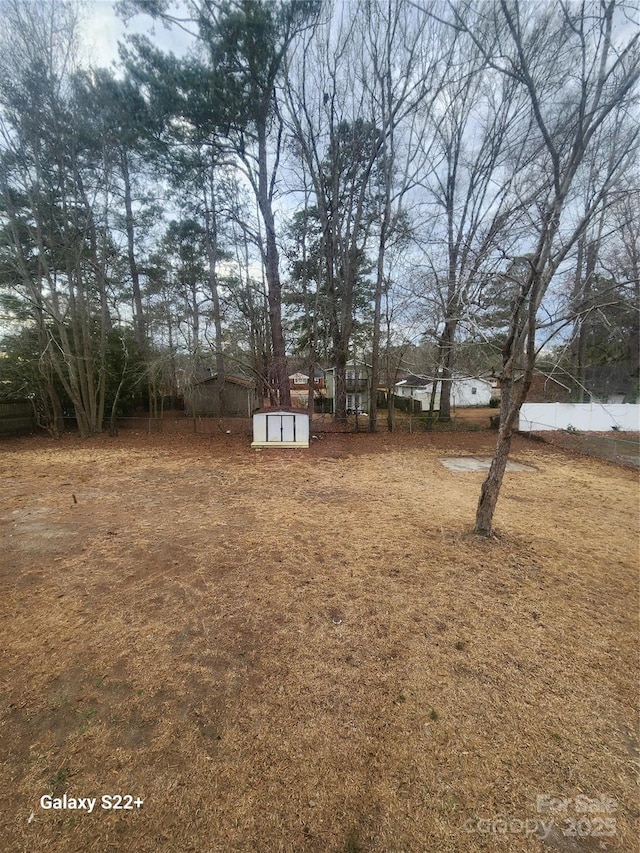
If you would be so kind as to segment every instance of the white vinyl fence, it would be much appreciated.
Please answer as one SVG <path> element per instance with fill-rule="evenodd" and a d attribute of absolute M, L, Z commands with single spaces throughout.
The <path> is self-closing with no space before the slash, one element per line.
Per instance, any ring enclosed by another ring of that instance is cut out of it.
<path fill-rule="evenodd" d="M 554 403 L 524 403 L 521 409 L 519 419 L 519 430 L 531 432 L 572 429 L 585 432 L 607 432 L 611 430 L 629 431 L 636 432 L 640 431 L 640 404 L 613 404 L 591 403 L 586 404 Z"/>

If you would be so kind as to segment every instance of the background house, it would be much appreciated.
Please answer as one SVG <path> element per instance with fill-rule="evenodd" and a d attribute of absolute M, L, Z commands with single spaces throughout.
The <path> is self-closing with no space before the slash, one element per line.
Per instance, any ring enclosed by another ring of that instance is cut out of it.
<path fill-rule="evenodd" d="M 458 408 L 488 405 L 492 395 L 492 385 L 491 380 L 460 375 L 456 375 L 452 378 L 451 397 L 451 404 L 453 408 Z M 431 392 L 434 382 L 438 382 L 435 399 L 435 409 L 439 410 L 440 398 L 440 381 L 424 376 L 409 375 L 395 384 L 395 393 L 399 396 L 412 398 L 419 401 L 423 411 L 429 410 Z"/>
<path fill-rule="evenodd" d="M 351 359 L 347 362 L 345 374 L 346 384 L 346 407 L 348 413 L 357 411 L 361 413 L 368 413 L 370 404 L 370 366 L 363 362 Z M 335 412 L 335 367 L 325 370 L 326 397 L 330 412 Z"/>
<path fill-rule="evenodd" d="M 221 387 L 216 373 L 203 379 L 197 380 L 186 387 L 184 392 L 185 406 L 185 415 L 208 415 L 249 417 L 261 404 L 254 381 L 241 376 L 230 375 L 225 377 L 222 387 L 224 406 L 221 406 Z"/>
<path fill-rule="evenodd" d="M 291 400 L 292 405 L 307 408 L 308 404 L 310 384 L 308 372 L 298 371 L 289 376 Z M 325 394 L 325 375 L 323 370 L 319 369 L 315 369 L 314 374 L 313 387 L 315 400 L 321 400 Z"/>

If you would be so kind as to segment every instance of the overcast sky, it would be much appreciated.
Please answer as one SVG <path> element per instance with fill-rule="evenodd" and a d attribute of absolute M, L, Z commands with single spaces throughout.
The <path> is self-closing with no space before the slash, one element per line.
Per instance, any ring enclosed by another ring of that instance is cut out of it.
<path fill-rule="evenodd" d="M 114 0 L 88 0 L 84 10 L 81 28 L 83 35 L 82 51 L 86 62 L 97 67 L 108 67 L 119 59 L 118 42 L 123 41 L 128 34 L 144 34 L 149 36 L 153 42 L 163 49 L 179 54 L 185 51 L 189 42 L 188 36 L 179 30 L 168 30 L 160 23 L 153 22 L 147 15 L 138 15 L 126 25 L 116 14 Z"/>
<path fill-rule="evenodd" d="M 126 24 L 116 15 L 114 0 L 87 0 L 85 8 L 82 29 L 84 33 L 83 52 L 91 65 L 107 67 L 119 59 L 118 48 L 118 41 L 123 41 L 127 34 L 138 33 L 148 35 L 160 48 L 179 54 L 185 53 L 189 45 L 189 37 L 183 32 L 175 27 L 170 30 L 145 15 L 137 15 Z M 625 40 L 638 28 L 637 13 L 631 17 L 627 15 L 624 8 L 616 17 L 614 29 L 614 38 Z M 180 8 L 181 0 L 174 0 L 172 7 Z"/>

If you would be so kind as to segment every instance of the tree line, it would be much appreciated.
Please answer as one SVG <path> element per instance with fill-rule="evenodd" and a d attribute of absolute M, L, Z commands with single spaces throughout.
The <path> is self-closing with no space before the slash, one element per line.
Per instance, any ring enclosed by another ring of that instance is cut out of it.
<path fill-rule="evenodd" d="M 352 357 L 369 362 L 372 394 L 401 367 L 430 373 L 440 384 L 440 418 L 450 417 L 451 381 L 471 347 L 498 372 L 501 390 L 500 428 L 495 458 L 480 499 L 476 530 L 489 532 L 516 419 L 542 352 L 573 375 L 580 395 L 588 363 L 623 363 L 638 382 L 639 228 L 638 141 L 639 7 L 619 0 L 542 4 L 512 0 L 223 0 L 119 0 L 119 16 L 169 26 L 189 44 L 180 56 L 160 50 L 149 35 L 128 37 L 116 68 L 98 68 L 82 57 L 80 6 L 71 0 L 0 0 L 4 23 L 0 44 L 0 294 L 4 323 L 2 392 L 34 398 L 42 424 L 56 435 L 70 409 L 83 436 L 98 432 L 130 405 L 157 406 L 207 366 L 216 371 L 223 407 L 225 374 L 250 374 L 273 403 L 289 404 L 289 365 L 336 367 L 336 418 L 346 419 L 347 363 Z M 379 428 L 373 406 L 368 428 Z"/>

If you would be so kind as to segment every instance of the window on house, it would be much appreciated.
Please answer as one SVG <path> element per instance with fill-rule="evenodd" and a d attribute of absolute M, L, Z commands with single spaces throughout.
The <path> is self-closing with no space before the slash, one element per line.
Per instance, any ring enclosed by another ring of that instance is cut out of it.
<path fill-rule="evenodd" d="M 306 380 L 305 376 L 297 375 L 295 376 L 294 377 L 294 384 L 299 384 L 297 385 L 305 384 Z"/>
<path fill-rule="evenodd" d="M 472 395 L 475 395 L 477 393 L 477 389 L 476 387 L 472 387 L 471 390 Z"/>
<path fill-rule="evenodd" d="M 345 376 L 346 380 L 353 381 L 356 377 L 355 370 L 347 370 Z"/>

